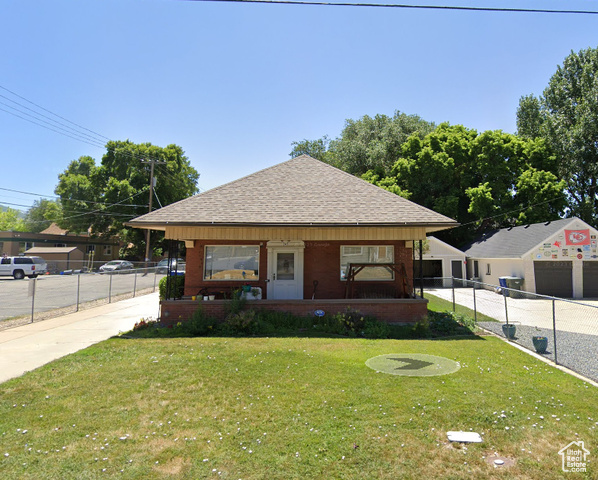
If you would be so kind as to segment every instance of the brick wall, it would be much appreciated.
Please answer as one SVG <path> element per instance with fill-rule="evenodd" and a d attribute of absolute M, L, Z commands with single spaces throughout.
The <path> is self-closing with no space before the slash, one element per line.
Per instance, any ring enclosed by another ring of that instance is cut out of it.
<path fill-rule="evenodd" d="M 301 316 L 313 315 L 315 310 L 323 310 L 327 313 L 333 314 L 346 311 L 347 307 L 360 312 L 365 315 L 371 315 L 382 321 L 390 323 L 414 323 L 427 315 L 427 299 L 417 299 L 361 299 L 339 300 L 330 299 L 314 300 L 274 300 L 248 301 L 246 307 L 274 311 L 282 311 Z M 185 299 L 160 301 L 160 321 L 168 325 L 188 320 L 197 309 L 201 306 L 206 314 L 222 321 L 225 317 L 226 301 L 217 300 L 211 301 L 195 301 Z"/>

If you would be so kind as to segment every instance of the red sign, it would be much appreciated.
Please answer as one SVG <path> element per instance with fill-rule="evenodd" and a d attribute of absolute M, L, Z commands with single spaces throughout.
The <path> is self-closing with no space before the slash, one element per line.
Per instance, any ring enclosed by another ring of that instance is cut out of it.
<path fill-rule="evenodd" d="M 583 230 L 565 230 L 566 245 L 590 245 L 590 234 L 588 229 Z"/>

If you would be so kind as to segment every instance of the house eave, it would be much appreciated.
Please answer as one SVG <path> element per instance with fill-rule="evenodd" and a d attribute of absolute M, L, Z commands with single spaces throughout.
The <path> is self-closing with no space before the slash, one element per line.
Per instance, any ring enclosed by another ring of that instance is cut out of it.
<path fill-rule="evenodd" d="M 439 230 L 454 228 L 461 224 L 454 222 L 440 222 L 436 223 L 414 222 L 376 223 L 365 222 L 343 223 L 320 223 L 316 222 L 302 223 L 259 223 L 255 222 L 239 223 L 211 222 L 163 222 L 159 223 L 139 222 L 127 222 L 123 225 L 141 229 L 159 230 L 163 231 L 170 227 L 212 227 L 271 228 L 353 228 L 357 227 L 370 228 L 398 228 L 403 227 L 410 228 L 412 227 Z"/>

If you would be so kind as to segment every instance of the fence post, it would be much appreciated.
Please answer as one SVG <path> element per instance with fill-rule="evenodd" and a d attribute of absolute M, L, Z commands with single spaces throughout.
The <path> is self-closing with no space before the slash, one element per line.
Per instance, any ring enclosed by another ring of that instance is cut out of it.
<path fill-rule="evenodd" d="M 554 349 L 554 358 L 555 364 L 558 364 L 557 353 L 557 344 L 556 327 L 556 323 L 555 304 L 555 300 L 553 297 L 552 301 L 553 321 L 553 329 Z"/>
<path fill-rule="evenodd" d="M 156 290 L 157 271 L 157 270 L 154 266 L 154 277 L 153 292 L 157 291 Z"/>
<path fill-rule="evenodd" d="M 473 302 L 474 316 L 474 320 L 477 324 L 477 317 L 476 298 L 476 288 L 475 281 L 472 282 L 473 294 Z"/>
<path fill-rule="evenodd" d="M 34 321 L 34 311 L 35 299 L 36 283 L 37 279 L 35 278 L 29 281 L 32 282 L 28 285 L 30 286 L 29 293 L 32 298 L 31 313 L 31 323 L 35 322 Z"/>
<path fill-rule="evenodd" d="M 109 277 L 109 303 L 111 303 L 111 299 L 112 285 L 112 274 L 110 273 L 108 273 Z"/>
<path fill-rule="evenodd" d="M 504 303 L 505 305 L 505 314 L 506 322 L 507 326 L 509 324 L 508 315 L 507 298 L 503 290 Z M 510 338 L 509 339 L 510 341 Z"/>
<path fill-rule="evenodd" d="M 134 299 L 136 295 L 136 291 L 137 275 L 137 270 L 135 270 L 134 284 L 133 293 L 133 297 Z M 147 274 L 147 268 L 145 271 L 145 274 Z"/>
<path fill-rule="evenodd" d="M 455 276 L 451 277 L 452 281 L 452 300 L 453 312 L 457 311 L 456 310 L 455 301 Z"/>
<path fill-rule="evenodd" d="M 80 280 L 81 276 L 80 273 L 77 277 L 77 285 L 76 308 L 76 312 L 80 311 L 79 310 L 80 296 Z"/>

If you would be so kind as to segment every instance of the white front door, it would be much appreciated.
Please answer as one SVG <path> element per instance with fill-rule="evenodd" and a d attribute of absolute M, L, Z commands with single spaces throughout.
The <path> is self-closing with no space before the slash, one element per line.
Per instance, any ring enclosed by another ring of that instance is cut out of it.
<path fill-rule="evenodd" d="M 269 279 L 268 288 L 268 299 L 303 299 L 303 246 L 290 245 L 288 246 L 281 245 L 272 246 L 272 242 L 268 242 L 268 275 Z"/>

